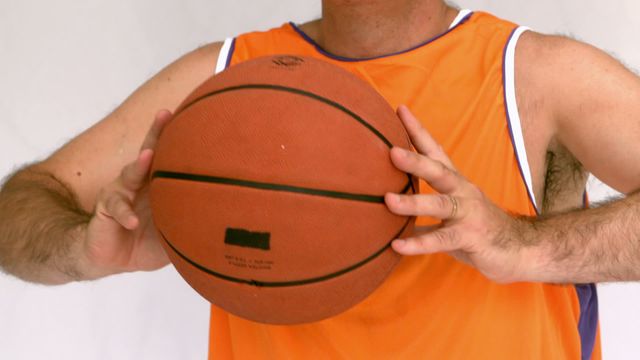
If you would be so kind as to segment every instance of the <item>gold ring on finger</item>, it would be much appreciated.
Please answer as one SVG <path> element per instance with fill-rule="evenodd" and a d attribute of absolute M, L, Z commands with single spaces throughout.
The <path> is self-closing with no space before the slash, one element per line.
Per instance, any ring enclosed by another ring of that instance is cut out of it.
<path fill-rule="evenodd" d="M 452 195 L 448 195 L 449 198 L 451 202 L 452 206 L 451 212 L 448 218 L 449 219 L 453 219 L 456 217 L 458 210 L 458 203 L 457 199 L 453 196 Z"/>

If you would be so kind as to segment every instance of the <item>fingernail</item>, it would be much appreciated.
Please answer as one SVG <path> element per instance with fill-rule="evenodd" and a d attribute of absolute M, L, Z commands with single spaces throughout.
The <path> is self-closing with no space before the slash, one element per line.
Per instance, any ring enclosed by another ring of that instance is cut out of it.
<path fill-rule="evenodd" d="M 393 246 L 397 248 L 401 248 L 405 246 L 406 245 L 406 241 L 402 239 L 397 239 L 392 242 Z"/>
<path fill-rule="evenodd" d="M 407 150 L 403 148 L 395 146 L 392 149 L 392 151 L 394 151 L 400 156 L 406 156 L 407 152 Z"/>
<path fill-rule="evenodd" d="M 130 216 L 129 216 L 127 220 L 127 224 L 126 228 L 127 228 L 130 230 L 134 230 L 138 225 L 138 219 L 136 216 L 132 215 Z"/>
<path fill-rule="evenodd" d="M 393 202 L 395 202 L 399 201 L 400 198 L 398 194 L 392 193 L 387 193 L 386 196 L 387 196 L 387 200 L 389 200 Z"/>
<path fill-rule="evenodd" d="M 139 154 L 138 159 L 141 160 L 147 156 L 151 151 L 151 149 L 142 149 Z"/>

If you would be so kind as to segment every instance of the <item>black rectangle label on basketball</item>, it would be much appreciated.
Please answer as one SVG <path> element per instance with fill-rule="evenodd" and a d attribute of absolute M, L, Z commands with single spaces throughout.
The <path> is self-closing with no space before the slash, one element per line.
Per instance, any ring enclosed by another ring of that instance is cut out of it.
<path fill-rule="evenodd" d="M 225 244 L 258 249 L 263 250 L 270 250 L 270 233 L 260 232 L 253 232 L 243 229 L 227 228 L 225 236 Z"/>

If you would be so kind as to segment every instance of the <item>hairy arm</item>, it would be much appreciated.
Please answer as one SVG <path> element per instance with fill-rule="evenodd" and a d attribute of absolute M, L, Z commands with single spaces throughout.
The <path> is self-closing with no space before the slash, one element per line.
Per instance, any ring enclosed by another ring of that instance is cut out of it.
<path fill-rule="evenodd" d="M 87 243 L 87 228 L 92 218 L 101 217 L 105 221 L 114 215 L 100 210 L 106 207 L 96 203 L 101 193 L 108 203 L 114 196 L 104 195 L 107 188 L 112 194 L 125 193 L 126 188 L 110 185 L 127 179 L 144 163 L 150 163 L 149 154 L 140 154 L 140 149 L 158 111 L 162 109 L 173 111 L 192 89 L 212 75 L 221 44 L 215 43 L 191 52 L 167 67 L 142 86 L 111 114 L 61 148 L 46 160 L 27 167 L 9 177 L 0 191 L 0 268 L 25 280 L 49 284 L 58 284 L 76 280 L 91 279 L 122 271 L 143 270 L 155 268 L 164 261 L 146 259 L 149 255 L 134 251 L 137 243 L 126 227 L 116 232 L 116 238 L 108 240 L 109 247 L 119 249 L 110 259 L 99 259 L 101 243 Z M 131 202 L 138 201 L 131 196 L 124 194 Z M 151 232 L 146 221 L 147 234 Z"/>
<path fill-rule="evenodd" d="M 4 184 L 0 197 L 0 265 L 8 272 L 27 280 L 49 283 L 62 283 L 74 279 L 80 279 L 82 275 L 77 266 L 82 234 L 91 217 L 90 213 L 80 207 L 74 192 L 51 173 L 28 168 L 16 174 Z"/>
<path fill-rule="evenodd" d="M 567 148 L 586 169 L 609 185 L 627 196 L 596 208 L 568 212 L 535 220 L 527 241 L 540 244 L 536 270 L 532 275 L 535 280 L 555 282 L 593 282 L 627 280 L 640 280 L 640 198 L 640 186 L 640 79 L 616 60 L 594 47 L 566 38 L 529 33 L 523 40 L 520 63 L 527 62 L 526 69 L 532 73 L 528 78 L 538 79 L 536 88 L 544 92 L 542 96 L 551 116 L 548 126 L 555 140 Z"/>
<path fill-rule="evenodd" d="M 527 242 L 539 245 L 532 248 L 534 264 L 527 273 L 526 280 L 560 283 L 581 283 L 619 281 L 635 281 L 640 280 L 640 200 L 640 194 L 634 193 L 625 198 L 610 202 L 600 207 L 573 211 L 527 222 L 534 231 L 527 231 Z"/>

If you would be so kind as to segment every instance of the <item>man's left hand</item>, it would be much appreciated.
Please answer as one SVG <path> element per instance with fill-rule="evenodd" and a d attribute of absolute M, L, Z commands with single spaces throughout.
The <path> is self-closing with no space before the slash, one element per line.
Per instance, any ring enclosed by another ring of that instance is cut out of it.
<path fill-rule="evenodd" d="M 446 252 L 459 260 L 476 268 L 491 280 L 502 283 L 528 280 L 530 271 L 536 264 L 536 258 L 533 254 L 534 244 L 525 239 L 536 239 L 529 234 L 534 230 L 532 222 L 509 215 L 491 202 L 478 187 L 459 174 L 451 161 L 442 148 L 405 106 L 399 106 L 398 113 L 418 153 L 397 147 L 391 149 L 391 159 L 395 166 L 402 171 L 412 174 L 426 181 L 438 193 L 430 194 L 402 195 L 389 193 L 384 197 L 388 208 L 396 214 L 408 216 L 426 216 L 442 220 L 439 226 L 426 228 L 417 228 L 415 233 L 410 237 L 392 241 L 392 248 L 402 255 L 414 255 Z"/>

